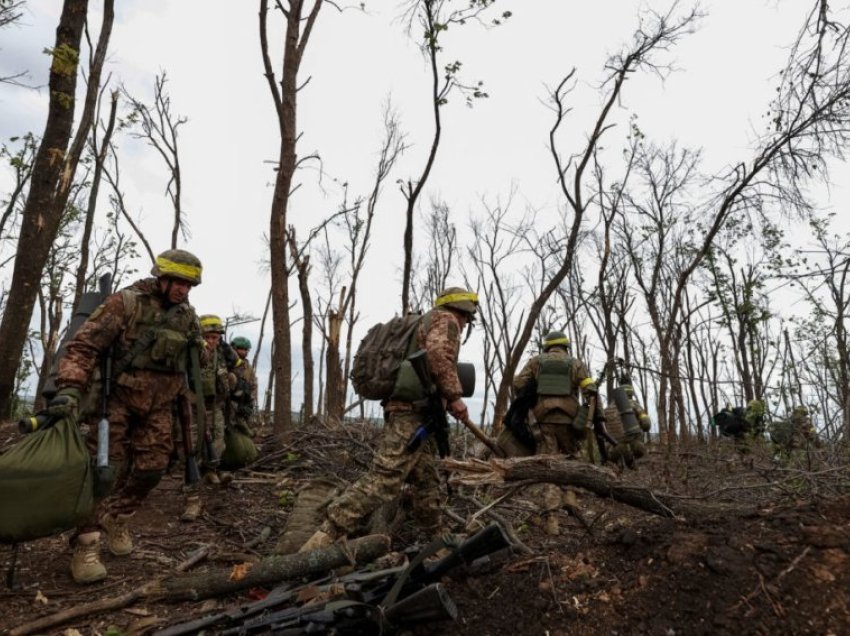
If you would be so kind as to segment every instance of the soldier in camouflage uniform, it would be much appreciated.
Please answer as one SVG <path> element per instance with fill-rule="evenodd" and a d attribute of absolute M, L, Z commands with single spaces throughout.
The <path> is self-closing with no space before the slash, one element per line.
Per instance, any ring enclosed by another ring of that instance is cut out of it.
<path fill-rule="evenodd" d="M 110 426 L 110 464 L 117 468 L 113 492 L 100 501 L 92 518 L 77 529 L 73 539 L 74 551 L 71 563 L 71 574 L 77 583 L 89 583 L 106 578 L 106 570 L 99 558 L 100 530 L 107 531 L 107 548 L 115 555 L 127 555 L 134 549 L 127 524 L 148 494 L 158 483 L 167 467 L 172 450 L 172 404 L 180 391 L 185 390 L 188 346 L 200 346 L 198 319 L 187 298 L 191 287 L 201 283 L 202 264 L 194 255 L 182 250 L 168 250 L 157 257 L 151 273 L 155 277 L 138 281 L 129 287 L 111 295 L 96 309 L 66 346 L 66 352 L 59 364 L 57 380 L 58 393 L 48 405 L 48 412 L 56 416 L 77 417 L 81 400 L 88 388 L 99 359 L 111 349 L 113 362 L 112 389 L 105 409 Z M 88 440 L 91 449 L 96 453 L 96 438 Z"/>
<path fill-rule="evenodd" d="M 391 397 L 384 405 L 385 424 L 381 441 L 370 470 L 329 504 L 326 511 L 326 520 L 313 536 L 302 546 L 301 551 L 308 551 L 328 544 L 340 536 L 359 533 L 372 513 L 383 504 L 400 496 L 404 483 L 408 482 L 416 488 L 413 515 L 421 528 L 432 535 L 441 531 L 442 523 L 440 481 L 434 460 L 435 442 L 430 438 L 412 453 L 406 452 L 407 442 L 425 421 L 419 404 Z M 449 413 L 459 420 L 468 419 L 467 407 L 461 397 L 462 390 L 457 371 L 457 361 L 463 328 L 471 324 L 477 311 L 478 299 L 476 294 L 459 287 L 452 287 L 442 291 L 435 301 L 434 308 L 421 319 L 415 335 L 416 347 L 426 353 L 433 382 L 443 399 Z"/>
<path fill-rule="evenodd" d="M 211 314 L 200 315 L 200 325 L 206 351 L 206 355 L 201 364 L 200 377 L 205 407 L 205 424 L 210 437 L 211 455 L 206 447 L 202 451 L 201 471 L 204 481 L 208 484 L 217 485 L 229 480 L 230 475 L 226 473 L 219 474 L 216 467 L 225 447 L 224 436 L 226 424 L 230 421 L 230 405 L 228 400 L 231 390 L 236 386 L 236 378 L 232 370 L 236 366 L 238 358 L 230 347 L 222 338 L 225 332 L 224 324 L 219 316 Z M 197 486 L 193 486 L 187 492 L 185 509 L 180 518 L 184 521 L 194 521 L 201 515 L 200 493 Z M 193 420 L 198 421 L 197 412 Z"/>
<path fill-rule="evenodd" d="M 238 356 L 239 361 L 233 371 L 236 377 L 236 385 L 231 394 L 231 398 L 235 424 L 243 428 L 243 432 L 254 436 L 253 421 L 257 396 L 257 380 L 255 371 L 247 359 L 248 354 L 252 344 L 246 337 L 238 336 L 231 341 L 231 346 Z"/>
<path fill-rule="evenodd" d="M 546 335 L 542 340 L 543 353 L 531 358 L 514 380 L 514 389 L 518 392 L 524 389 L 531 381 L 536 380 L 538 399 L 532 411 L 539 428 L 540 438 L 537 445 L 537 454 L 555 454 L 562 453 L 572 458 L 579 454 L 586 434 L 584 427 L 579 432 L 573 425 L 579 406 L 579 394 L 583 395 L 587 402 L 596 397 L 597 389 L 584 363 L 571 355 L 569 350 L 570 340 L 562 331 L 553 331 Z M 544 511 L 544 529 L 549 534 L 555 535 L 559 532 L 557 512 L 562 507 L 563 497 L 560 488 L 553 484 L 543 484 L 539 489 Z"/>

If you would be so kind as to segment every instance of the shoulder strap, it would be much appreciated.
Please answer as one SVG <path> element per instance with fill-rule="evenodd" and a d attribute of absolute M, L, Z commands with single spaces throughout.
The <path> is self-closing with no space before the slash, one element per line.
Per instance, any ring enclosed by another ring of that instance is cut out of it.
<path fill-rule="evenodd" d="M 177 312 L 183 306 L 182 303 L 171 306 L 159 321 L 148 329 L 133 345 L 129 350 L 113 367 L 113 376 L 116 377 L 127 370 L 135 357 L 152 344 L 157 332 L 160 327 L 168 322 Z"/>

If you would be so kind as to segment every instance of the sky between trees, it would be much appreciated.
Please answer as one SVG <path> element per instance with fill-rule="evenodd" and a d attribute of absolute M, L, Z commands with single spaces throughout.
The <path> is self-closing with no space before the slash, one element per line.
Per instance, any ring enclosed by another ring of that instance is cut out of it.
<path fill-rule="evenodd" d="M 262 266 L 278 134 L 259 55 L 257 9 L 253 2 L 130 0 L 119 3 L 105 75 L 111 73 L 111 86 L 121 83 L 137 98 L 150 101 L 155 74 L 166 70 L 173 111 L 188 118 L 179 138 L 184 175 L 184 202 L 192 237 L 184 245 L 204 260 L 206 282 L 190 298 L 200 313 L 261 315 L 270 279 Z M 549 90 L 574 66 L 577 82 L 561 147 L 580 144 L 599 106 L 603 62 L 634 32 L 641 7 L 665 11 L 670 2 L 610 0 L 578 4 L 555 0 L 498 2 L 495 14 L 511 10 L 512 17 L 496 28 L 471 23 L 446 33 L 443 61 L 462 60 L 462 77 L 471 82 L 483 81 L 488 97 L 468 107 L 457 93 L 443 109 L 443 141 L 420 207 L 427 212 L 434 200 L 447 204 L 463 250 L 470 240 L 469 219 L 481 215 L 483 207 L 511 201 L 513 215 L 537 209 L 541 225 L 555 224 L 561 202 L 547 145 L 553 118 L 545 103 Z M 368 192 L 381 139 L 382 109 L 390 102 L 410 145 L 388 181 L 377 214 L 377 228 L 362 278 L 359 331 L 399 310 L 403 200 L 393 182 L 417 174 L 432 135 L 427 67 L 418 47 L 419 33 L 406 34 L 396 2 L 366 2 L 366 11 L 323 9 L 305 57 L 299 107 L 300 153 L 322 156 L 299 173 L 289 218 L 302 236 L 339 208 L 345 183 L 351 196 Z M 765 115 L 788 51 L 811 2 L 748 0 L 702 4 L 705 15 L 696 31 L 663 57 L 677 69 L 665 80 L 642 73 L 629 79 L 615 113 L 616 128 L 606 134 L 606 162 L 616 171 L 632 115 L 648 139 L 702 149 L 706 174 L 748 157 L 753 139 L 766 127 Z M 0 140 L 42 130 L 46 109 L 47 57 L 41 52 L 51 44 L 61 4 L 52 0 L 28 0 L 22 22 L 0 33 L 0 77 L 26 69 L 28 87 L 0 84 Z M 141 141 L 118 139 L 128 205 L 156 250 L 167 247 L 171 222 L 163 163 Z M 832 188 L 821 188 L 813 195 L 824 211 L 844 212 L 848 204 L 847 165 L 833 165 Z M 480 334 L 474 335 L 461 357 L 474 359 L 482 347 Z M 10 187 L 10 173 L 0 170 L 0 198 Z M 238 330 L 256 342 L 258 322 Z M 91 2 L 93 39 L 96 33 L 98 2 Z M 0 262 L 9 256 L 14 245 L 0 243 Z M 416 249 L 424 249 L 424 231 L 419 224 Z M 293 350 L 293 371 L 300 370 L 300 352 Z M 278 52 L 282 35 L 272 34 L 273 49 Z M 850 224 L 843 215 L 837 229 L 846 231 Z M 805 245 L 809 237 L 800 231 L 794 239 Z M 301 403 L 297 379 L 292 403 Z M 331 229 L 331 242 L 340 236 L 340 229 Z"/>

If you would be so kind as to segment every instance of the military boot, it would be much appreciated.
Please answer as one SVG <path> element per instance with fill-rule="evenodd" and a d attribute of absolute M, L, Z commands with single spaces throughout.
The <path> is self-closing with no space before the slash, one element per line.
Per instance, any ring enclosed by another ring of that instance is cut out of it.
<path fill-rule="evenodd" d="M 299 548 L 298 553 L 308 552 L 331 545 L 341 534 L 330 521 L 324 521 L 309 539 Z"/>
<path fill-rule="evenodd" d="M 221 485 L 221 480 L 217 472 L 213 471 L 205 473 L 203 477 L 204 482 L 210 485 Z"/>
<path fill-rule="evenodd" d="M 100 524 L 107 534 L 107 546 L 112 555 L 121 556 L 129 555 L 133 549 L 133 542 L 127 524 L 129 520 L 133 515 L 129 514 L 122 515 L 118 514 L 114 515 L 107 513 L 100 518 Z"/>
<path fill-rule="evenodd" d="M 200 496 L 194 495 L 186 497 L 185 508 L 179 519 L 185 522 L 191 522 L 195 521 L 200 517 L 202 510 Z"/>
<path fill-rule="evenodd" d="M 73 580 L 79 584 L 85 584 L 97 582 L 106 578 L 107 572 L 99 557 L 100 545 L 100 532 L 89 532 L 77 536 L 74 542 L 74 549 L 70 565 L 70 570 Z"/>

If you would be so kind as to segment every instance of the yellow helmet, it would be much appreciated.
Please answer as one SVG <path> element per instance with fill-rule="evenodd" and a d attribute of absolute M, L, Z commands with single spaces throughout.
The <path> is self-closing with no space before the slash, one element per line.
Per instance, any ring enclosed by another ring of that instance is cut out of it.
<path fill-rule="evenodd" d="M 476 293 L 470 291 L 460 287 L 450 287 L 440 292 L 434 302 L 434 307 L 448 307 L 467 314 L 471 317 L 475 315 L 478 307 L 478 297 Z"/>
<path fill-rule="evenodd" d="M 542 341 L 542 345 L 545 351 L 554 346 L 560 346 L 569 347 L 570 343 L 569 337 L 563 331 L 552 331 L 545 335 Z"/>
<path fill-rule="evenodd" d="M 202 265 L 200 260 L 194 255 L 186 250 L 172 249 L 163 252 L 157 256 L 153 267 L 151 271 L 152 275 L 158 277 L 169 277 L 183 280 L 188 282 L 193 285 L 201 284 Z"/>
<path fill-rule="evenodd" d="M 199 317 L 199 319 L 202 333 L 217 333 L 224 334 L 225 330 L 223 322 L 219 316 L 211 314 L 206 314 Z"/>

